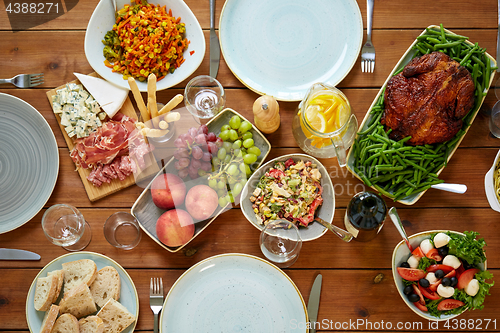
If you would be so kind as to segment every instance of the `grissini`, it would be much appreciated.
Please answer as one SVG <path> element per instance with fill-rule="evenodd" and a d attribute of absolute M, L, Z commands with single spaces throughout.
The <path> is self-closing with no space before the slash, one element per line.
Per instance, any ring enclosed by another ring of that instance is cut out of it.
<path fill-rule="evenodd" d="M 179 104 L 183 100 L 183 96 L 180 94 L 178 94 L 172 98 L 167 104 L 162 107 L 162 108 L 158 113 L 159 115 L 163 115 L 169 112 Z"/>
<path fill-rule="evenodd" d="M 157 79 L 155 74 L 151 73 L 148 77 L 148 83 L 147 87 L 148 93 L 148 104 L 147 106 L 151 116 L 152 122 L 152 128 L 157 128 L 158 126 L 159 119 L 158 118 L 158 111 L 156 97 L 156 85 Z"/>
<path fill-rule="evenodd" d="M 129 76 L 128 81 L 128 82 L 140 112 L 143 122 L 145 122 L 151 120 L 151 118 L 148 111 L 138 87 L 136 82 L 134 78 Z"/>

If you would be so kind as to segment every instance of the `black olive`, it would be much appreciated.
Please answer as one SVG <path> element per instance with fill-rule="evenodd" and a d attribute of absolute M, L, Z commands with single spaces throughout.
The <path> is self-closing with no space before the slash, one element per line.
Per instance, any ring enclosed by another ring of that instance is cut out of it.
<path fill-rule="evenodd" d="M 408 295 L 408 300 L 411 302 L 416 302 L 420 300 L 420 297 L 416 294 L 414 293 L 412 293 Z"/>
<path fill-rule="evenodd" d="M 403 291 L 405 295 L 408 295 L 413 292 L 413 287 L 409 285 L 410 286 L 406 286 Z"/>
<path fill-rule="evenodd" d="M 438 249 L 439 256 L 440 255 L 443 259 L 447 254 L 448 256 L 448 248 L 449 247 L 445 246 Z"/>
<path fill-rule="evenodd" d="M 447 277 L 444 277 L 442 280 L 441 284 L 446 287 L 450 286 L 451 284 L 451 279 Z"/>
<path fill-rule="evenodd" d="M 438 270 L 434 272 L 435 277 L 438 279 L 439 279 L 443 278 L 445 274 L 444 273 L 442 270 Z"/>
<path fill-rule="evenodd" d="M 419 280 L 420 287 L 421 286 L 425 288 L 428 288 L 430 286 L 430 282 L 427 279 L 423 278 Z"/>
<path fill-rule="evenodd" d="M 400 267 L 406 268 L 410 268 L 410 264 L 409 266 L 408 262 L 405 262 L 401 263 Z"/>
<path fill-rule="evenodd" d="M 453 287 L 457 285 L 458 281 L 459 280 L 455 277 L 451 277 L 450 279 L 451 283 L 451 287 L 452 285 Z"/>

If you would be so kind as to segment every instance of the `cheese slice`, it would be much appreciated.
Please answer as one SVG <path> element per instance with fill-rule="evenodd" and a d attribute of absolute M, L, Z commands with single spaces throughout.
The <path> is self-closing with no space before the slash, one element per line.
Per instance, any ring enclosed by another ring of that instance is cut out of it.
<path fill-rule="evenodd" d="M 114 85 L 102 79 L 96 77 L 75 73 L 74 74 L 78 79 L 90 93 L 110 118 L 111 118 L 120 110 L 128 95 L 129 90 Z"/>

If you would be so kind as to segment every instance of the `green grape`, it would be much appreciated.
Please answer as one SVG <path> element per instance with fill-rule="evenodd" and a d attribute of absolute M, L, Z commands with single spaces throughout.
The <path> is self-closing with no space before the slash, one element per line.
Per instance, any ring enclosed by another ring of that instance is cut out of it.
<path fill-rule="evenodd" d="M 216 189 L 217 187 L 217 180 L 215 179 L 210 179 L 208 183 L 208 184 L 211 188 Z"/>
<path fill-rule="evenodd" d="M 232 128 L 227 124 L 225 125 L 223 125 L 221 129 L 221 133 L 223 131 L 229 130 Z"/>
<path fill-rule="evenodd" d="M 207 172 L 201 169 L 198 170 L 198 175 L 201 177 L 205 176 L 207 173 Z"/>
<path fill-rule="evenodd" d="M 217 189 L 217 193 L 219 198 L 222 197 L 226 196 L 227 194 L 227 190 L 225 186 L 223 189 Z"/>
<path fill-rule="evenodd" d="M 232 194 L 235 196 L 239 195 L 241 192 L 243 188 L 242 184 L 240 183 L 236 183 L 232 188 Z"/>
<path fill-rule="evenodd" d="M 253 146 L 249 148 L 248 147 L 247 152 L 251 154 L 256 154 L 254 155 L 259 156 L 261 153 L 260 149 L 258 147 L 254 146 Z"/>
<path fill-rule="evenodd" d="M 219 135 L 220 138 L 224 141 L 228 140 L 229 138 L 229 130 L 226 130 L 222 131 Z"/>
<path fill-rule="evenodd" d="M 232 129 L 229 132 L 229 139 L 232 141 L 234 141 L 238 139 L 238 132 L 237 134 L 236 130 Z"/>
<path fill-rule="evenodd" d="M 228 182 L 231 186 L 232 185 L 237 182 L 237 179 L 233 177 L 232 177 L 230 178 L 229 178 Z"/>
<path fill-rule="evenodd" d="M 228 194 L 224 197 L 227 203 L 228 202 L 234 203 L 234 198 L 231 192 L 232 191 L 228 191 Z"/>
<path fill-rule="evenodd" d="M 247 150 L 245 148 L 241 148 L 241 151 L 244 157 L 245 154 L 247 154 Z"/>
<path fill-rule="evenodd" d="M 233 154 L 233 155 L 237 157 L 241 157 L 243 156 L 241 150 L 239 149 L 234 149 Z"/>
<path fill-rule="evenodd" d="M 246 174 L 247 176 L 251 174 L 252 172 L 249 166 L 250 165 L 245 164 L 245 168 Z"/>
<path fill-rule="evenodd" d="M 226 154 L 226 149 L 222 147 L 222 149 L 221 147 L 218 151 L 217 157 L 221 160 L 225 160 L 223 159 L 225 158 L 227 153 Z"/>
<path fill-rule="evenodd" d="M 228 164 L 231 160 L 231 155 L 226 155 L 225 160 L 224 158 L 224 163 Z"/>
<path fill-rule="evenodd" d="M 222 148 L 223 148 L 227 151 L 225 152 L 230 152 L 232 148 L 232 143 L 230 142 L 223 142 Z"/>
<path fill-rule="evenodd" d="M 233 149 L 236 149 L 241 148 L 242 142 L 241 140 L 238 140 L 234 141 L 234 142 L 232 146 Z"/>
<path fill-rule="evenodd" d="M 218 190 L 219 189 L 224 189 L 226 186 L 226 182 L 223 180 L 219 180 L 217 183 Z"/>
<path fill-rule="evenodd" d="M 234 164 L 232 164 L 228 167 L 227 172 L 228 174 L 232 176 L 236 175 L 238 172 L 238 167 Z"/>
<path fill-rule="evenodd" d="M 253 136 L 251 132 L 247 132 L 243 134 L 242 137 L 243 140 L 249 139 L 253 138 Z"/>
<path fill-rule="evenodd" d="M 235 115 L 229 121 L 229 123 L 230 127 L 234 129 L 238 129 L 240 127 L 241 121 L 241 120 L 239 116 Z"/>
<path fill-rule="evenodd" d="M 220 199 L 219 197 L 218 203 L 219 201 L 219 206 L 221 207 L 225 207 L 227 203 L 226 199 L 225 198 L 227 197 L 221 197 Z"/>
<path fill-rule="evenodd" d="M 239 133 L 243 134 L 247 132 L 252 128 L 252 124 L 248 121 L 243 121 L 240 126 L 239 129 Z"/>
<path fill-rule="evenodd" d="M 246 172 L 245 163 L 241 163 L 239 166 L 239 170 L 243 173 L 244 173 Z"/>
<path fill-rule="evenodd" d="M 248 149 L 249 148 L 253 146 L 254 144 L 254 140 L 252 139 L 247 139 L 243 141 L 243 146 Z"/>
<path fill-rule="evenodd" d="M 212 160 L 212 164 L 216 167 L 218 167 L 219 166 L 221 162 L 219 158 L 217 157 L 213 157 Z"/>
<path fill-rule="evenodd" d="M 243 159 L 245 163 L 245 164 L 249 165 L 256 162 L 257 160 L 257 156 L 254 154 L 248 154 L 244 155 Z"/>
<path fill-rule="evenodd" d="M 243 186 L 245 186 L 246 182 L 247 184 L 247 179 L 245 178 L 243 179 L 241 179 L 239 183 Z"/>

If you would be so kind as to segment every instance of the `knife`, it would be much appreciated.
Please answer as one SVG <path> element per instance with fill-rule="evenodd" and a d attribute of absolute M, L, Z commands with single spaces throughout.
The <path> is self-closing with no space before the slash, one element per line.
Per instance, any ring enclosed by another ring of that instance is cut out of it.
<path fill-rule="evenodd" d="M 500 54 L 500 0 L 498 0 L 498 23 L 497 42 L 497 55 L 496 53 L 497 66 L 499 66 Z M 497 68 L 497 72 L 500 72 L 500 68 Z"/>
<path fill-rule="evenodd" d="M 312 333 L 316 333 L 316 327 L 315 325 L 317 321 L 318 315 L 319 306 L 321 289 L 322 283 L 322 275 L 318 274 L 315 280 L 311 289 L 311 294 L 310 292 L 307 308 L 308 314 L 311 328 L 309 332 Z"/>
<path fill-rule="evenodd" d="M 37 254 L 33 252 L 23 250 L 15 249 L 0 248 L 0 260 L 39 260 L 41 259 L 40 255 Z"/>
<path fill-rule="evenodd" d="M 210 0 L 210 73 L 210 77 L 216 78 L 218 71 L 220 59 L 220 49 L 219 40 L 216 34 L 215 29 L 215 0 Z"/>

